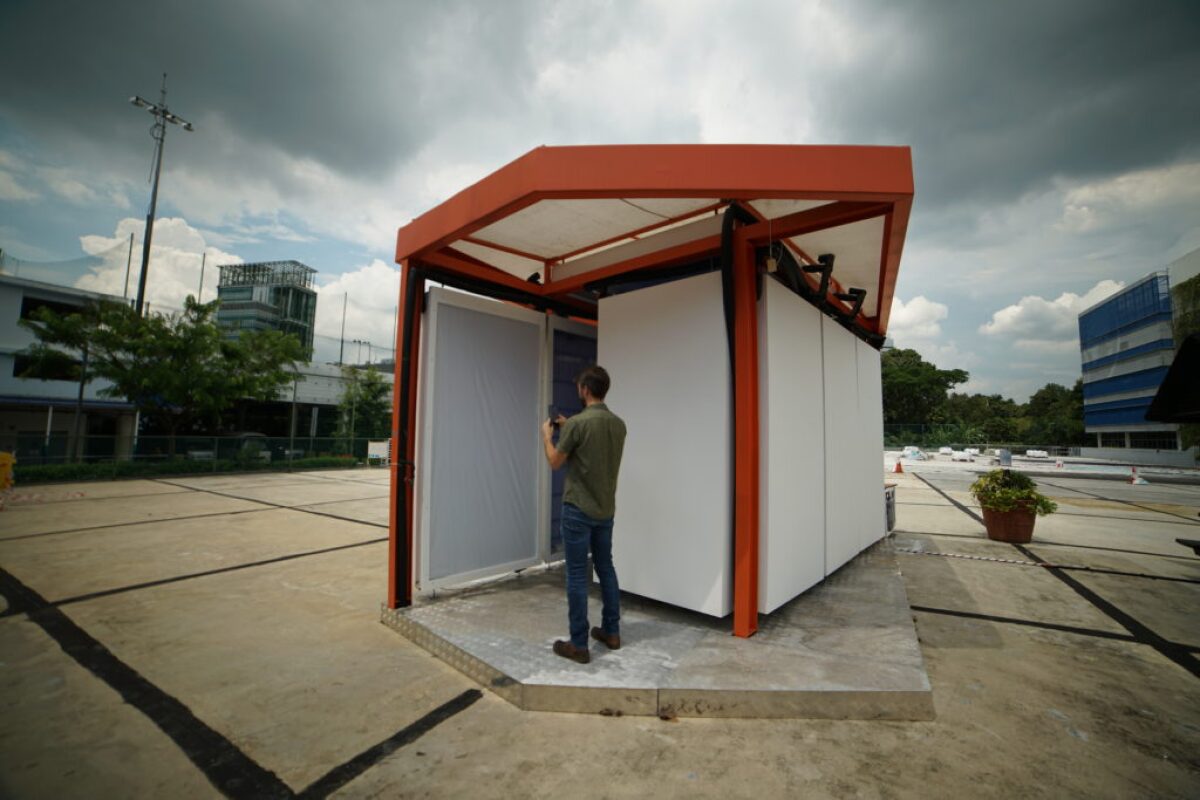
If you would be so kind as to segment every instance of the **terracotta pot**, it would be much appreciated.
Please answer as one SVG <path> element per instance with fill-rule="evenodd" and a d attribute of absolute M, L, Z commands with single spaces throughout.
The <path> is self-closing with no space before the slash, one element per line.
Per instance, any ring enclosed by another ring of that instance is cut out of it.
<path fill-rule="evenodd" d="M 993 540 L 1018 544 L 1031 542 L 1036 517 L 1034 512 L 1021 509 L 1016 509 L 1009 511 L 999 511 L 983 508 L 983 517 L 988 537 Z"/>

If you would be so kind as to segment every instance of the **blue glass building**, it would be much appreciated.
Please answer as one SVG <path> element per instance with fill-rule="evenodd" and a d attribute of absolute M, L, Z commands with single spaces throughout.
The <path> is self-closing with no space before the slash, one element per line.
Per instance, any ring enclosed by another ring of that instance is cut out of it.
<path fill-rule="evenodd" d="M 1178 427 L 1170 424 L 1147 422 L 1145 414 L 1173 359 L 1175 347 L 1172 324 L 1173 316 L 1169 279 L 1167 272 L 1155 272 L 1080 314 L 1078 321 L 1081 351 L 1085 431 L 1090 435 L 1094 447 L 1164 450 L 1179 450 Z"/>

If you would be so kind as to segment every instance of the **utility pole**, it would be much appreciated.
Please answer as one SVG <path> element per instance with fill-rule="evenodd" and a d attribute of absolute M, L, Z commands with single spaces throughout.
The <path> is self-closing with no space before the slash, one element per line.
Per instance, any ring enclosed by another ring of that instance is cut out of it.
<path fill-rule="evenodd" d="M 131 231 L 127 259 L 127 265 L 124 288 L 123 299 L 128 300 L 129 280 L 130 276 L 131 262 L 134 235 Z"/>
<path fill-rule="evenodd" d="M 201 266 L 199 287 L 197 295 L 197 302 L 202 303 L 203 282 L 207 252 L 205 250 L 202 254 L 202 262 Z"/>
<path fill-rule="evenodd" d="M 341 326 L 339 357 L 338 365 L 342 365 L 344 362 L 345 326 L 346 318 L 346 313 L 348 298 L 348 292 L 344 293 L 343 316 Z"/>
<path fill-rule="evenodd" d="M 156 142 L 155 151 L 155 161 L 152 190 L 149 209 L 147 214 L 137 298 L 135 307 L 139 317 L 143 311 L 146 284 L 160 175 L 167 122 L 177 125 L 188 131 L 194 130 L 192 124 L 170 112 L 166 105 L 166 72 L 163 77 L 159 103 L 152 103 L 136 95 L 130 98 L 131 104 L 145 109 L 156 118 L 152 131 L 152 136 Z"/>

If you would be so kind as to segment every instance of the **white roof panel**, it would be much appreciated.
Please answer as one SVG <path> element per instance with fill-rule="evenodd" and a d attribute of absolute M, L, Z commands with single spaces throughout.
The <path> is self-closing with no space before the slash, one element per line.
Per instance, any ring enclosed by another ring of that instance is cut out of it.
<path fill-rule="evenodd" d="M 869 317 L 878 315 L 878 284 L 880 278 L 884 216 L 870 219 L 797 237 L 790 240 L 815 259 L 822 254 L 831 253 L 836 256 L 832 275 L 844 290 L 853 287 L 867 289 L 867 294 L 862 307 L 863 314 Z"/>
<path fill-rule="evenodd" d="M 527 278 L 532 272 L 542 273 L 545 263 L 500 250 L 464 240 L 458 240 L 451 245 L 452 248 L 522 279 Z"/>
<path fill-rule="evenodd" d="M 547 259 L 574 252 L 709 206 L 714 202 L 711 198 L 637 198 L 633 199 L 588 199 L 542 200 L 476 231 L 471 238 L 497 244 Z"/>
<path fill-rule="evenodd" d="M 775 219 L 790 214 L 829 204 L 833 201 L 821 200 L 769 199 L 759 199 L 748 203 L 756 212 L 767 219 Z"/>

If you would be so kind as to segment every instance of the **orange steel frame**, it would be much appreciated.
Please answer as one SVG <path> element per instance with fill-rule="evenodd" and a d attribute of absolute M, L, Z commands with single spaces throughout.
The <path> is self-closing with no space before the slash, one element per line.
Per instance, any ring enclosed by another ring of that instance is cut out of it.
<path fill-rule="evenodd" d="M 710 236 L 559 280 L 552 271 L 565 258 L 715 210 L 731 202 L 764 199 L 818 199 L 832 203 L 736 228 L 733 241 L 734 519 L 733 634 L 746 638 L 757 630 L 759 543 L 758 269 L 754 248 L 779 240 L 876 217 L 885 218 L 877 295 L 879 313 L 870 319 L 860 314 L 857 323 L 876 334 L 885 333 L 913 196 L 911 157 L 908 147 L 733 145 L 629 145 L 537 148 L 410 222 L 398 231 L 396 257 L 402 271 L 401 297 L 413 275 L 423 264 L 455 276 L 584 308 L 569 295 L 591 282 L 653 267 L 668 266 L 718 254 L 721 237 Z M 545 199 L 612 199 L 637 198 L 713 198 L 711 206 L 566 253 L 541 258 L 476 236 L 478 230 Z M 412 464 L 415 458 L 417 384 L 421 314 L 419 297 L 407 339 L 409 401 L 405 420 L 398 418 L 404 335 L 402 319 L 397 330 L 389 526 L 388 608 L 395 608 L 412 602 L 414 535 Z M 459 239 L 540 260 L 545 266 L 543 284 L 530 283 L 451 248 Z M 406 452 L 399 452 L 402 431 Z M 403 513 L 398 501 L 404 492 Z"/>

